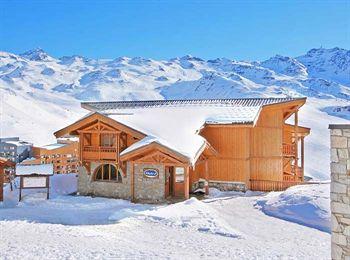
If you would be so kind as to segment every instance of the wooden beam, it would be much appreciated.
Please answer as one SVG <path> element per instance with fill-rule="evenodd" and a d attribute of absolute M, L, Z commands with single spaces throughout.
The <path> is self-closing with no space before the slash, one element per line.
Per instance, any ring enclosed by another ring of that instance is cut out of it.
<path fill-rule="evenodd" d="M 80 133 L 79 136 L 79 161 L 81 164 L 82 166 L 83 160 L 83 148 L 84 138 L 83 133 Z"/>
<path fill-rule="evenodd" d="M 184 184 L 184 195 L 185 199 L 189 199 L 189 167 L 188 164 L 185 168 Z"/>
<path fill-rule="evenodd" d="M 304 137 L 301 137 L 301 168 L 302 178 L 302 182 L 304 182 Z"/>
<path fill-rule="evenodd" d="M 3 191 L 4 175 L 4 167 L 0 165 L 0 201 L 3 201 Z"/>
<path fill-rule="evenodd" d="M 294 123 L 294 128 L 295 138 L 294 136 L 295 144 L 295 155 L 294 172 L 296 177 L 297 177 L 298 167 L 298 110 L 296 110 L 294 116 L 295 114 Z"/>
<path fill-rule="evenodd" d="M 131 188 L 130 186 L 131 192 L 131 202 L 135 202 L 135 192 L 134 185 L 135 187 L 134 182 L 134 163 L 132 162 L 130 162 L 130 178 Z"/>
<path fill-rule="evenodd" d="M 209 193 L 209 173 L 208 164 L 208 160 L 205 160 L 205 176 L 206 180 L 205 193 L 207 196 Z"/>

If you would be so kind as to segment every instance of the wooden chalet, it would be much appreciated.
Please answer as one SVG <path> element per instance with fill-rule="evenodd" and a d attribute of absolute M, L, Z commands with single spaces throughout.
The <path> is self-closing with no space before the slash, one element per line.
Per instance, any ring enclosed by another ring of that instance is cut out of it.
<path fill-rule="evenodd" d="M 86 116 L 55 133 L 56 138 L 65 137 L 79 137 L 79 158 L 80 162 L 78 188 L 80 194 L 103 196 L 155 202 L 170 198 L 189 198 L 189 193 L 201 188 L 207 192 L 209 187 L 215 187 L 226 190 L 244 190 L 248 189 L 266 191 L 281 190 L 304 181 L 304 139 L 311 130 L 298 124 L 298 110 L 306 103 L 306 98 L 252 98 L 248 99 L 185 100 L 122 101 L 118 102 L 83 102 L 82 107 L 90 111 Z"/>
<path fill-rule="evenodd" d="M 3 201 L 3 186 L 5 182 L 8 182 L 5 179 L 5 173 L 6 169 L 15 167 L 15 163 L 5 158 L 1 158 L 0 156 L 0 201 Z"/>

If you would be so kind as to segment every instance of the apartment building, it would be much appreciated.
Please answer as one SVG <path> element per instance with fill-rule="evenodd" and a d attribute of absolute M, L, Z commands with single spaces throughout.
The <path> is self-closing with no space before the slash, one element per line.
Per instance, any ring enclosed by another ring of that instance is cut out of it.
<path fill-rule="evenodd" d="M 78 142 L 67 140 L 57 140 L 59 142 L 39 147 L 33 147 L 33 155 L 35 159 L 23 161 L 25 162 L 21 163 L 27 165 L 32 164 L 54 164 L 54 174 L 78 173 Z"/>
<path fill-rule="evenodd" d="M 33 144 L 29 143 L 30 142 L 23 141 L 18 137 L 8 137 L 4 138 L 0 138 L 0 157 L 2 157 L 12 161 L 12 162 L 19 163 L 26 159 L 27 158 L 32 156 L 32 150 Z"/>

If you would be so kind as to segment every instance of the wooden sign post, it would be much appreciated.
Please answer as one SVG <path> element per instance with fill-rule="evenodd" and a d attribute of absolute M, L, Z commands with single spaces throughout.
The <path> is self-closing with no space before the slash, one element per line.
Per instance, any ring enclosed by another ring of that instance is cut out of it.
<path fill-rule="evenodd" d="M 40 189 L 44 188 L 47 189 L 47 199 L 49 199 L 50 189 L 50 175 L 46 175 L 44 176 L 42 175 L 32 174 L 30 175 L 20 175 L 20 184 L 19 197 L 19 201 L 21 201 L 22 197 L 22 190 L 25 189 Z"/>
<path fill-rule="evenodd" d="M 53 174 L 53 164 L 42 164 L 40 165 L 17 165 L 16 170 L 16 177 L 20 178 L 19 202 L 22 200 L 22 190 L 29 189 L 47 189 L 47 200 L 50 196 L 50 178 Z"/>

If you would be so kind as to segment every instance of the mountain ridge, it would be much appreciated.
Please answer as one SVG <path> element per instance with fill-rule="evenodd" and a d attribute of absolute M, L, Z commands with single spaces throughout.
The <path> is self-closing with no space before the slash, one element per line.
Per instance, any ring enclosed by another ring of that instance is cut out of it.
<path fill-rule="evenodd" d="M 322 122 L 309 138 L 310 144 L 307 149 L 325 158 L 327 141 L 319 141 L 321 133 L 326 134 L 325 126 L 330 122 L 347 122 L 350 118 L 350 51 L 342 48 L 322 49 L 312 49 L 305 54 L 295 57 L 276 55 L 264 61 L 238 61 L 226 58 L 220 58 L 206 60 L 189 55 L 164 60 L 160 60 L 138 57 L 120 57 L 113 59 L 91 59 L 79 55 L 65 56 L 58 58 L 52 57 L 42 49 L 38 48 L 19 55 L 0 51 L 0 68 L 1 124 L 0 135 L 17 135 L 39 144 L 45 144 L 54 140 L 51 134 L 87 113 L 79 107 L 81 101 L 169 99 L 220 98 L 273 97 L 308 97 L 307 107 L 300 111 L 306 110 L 305 125 L 313 124 L 318 125 L 311 117 L 319 117 Z M 314 176 L 322 176 L 322 169 L 316 165 L 308 167 Z"/>

